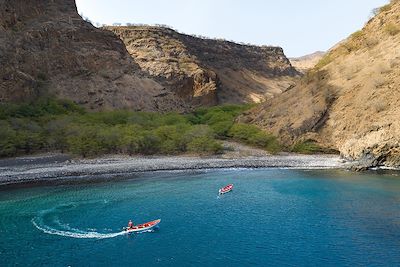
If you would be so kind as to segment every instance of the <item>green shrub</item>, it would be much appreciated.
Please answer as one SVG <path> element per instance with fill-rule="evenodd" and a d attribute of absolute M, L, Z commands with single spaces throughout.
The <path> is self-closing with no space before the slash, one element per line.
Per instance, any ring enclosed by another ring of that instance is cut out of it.
<path fill-rule="evenodd" d="M 160 152 L 163 154 L 175 154 L 179 152 L 184 152 L 186 148 L 186 144 L 184 142 L 183 137 L 185 133 L 189 126 L 182 125 L 178 126 L 174 125 L 167 125 L 165 126 L 161 126 L 155 130 L 155 134 L 156 134 L 160 141 Z"/>
<path fill-rule="evenodd" d="M 0 104 L 0 157 L 13 156 L 22 153 L 33 153 L 43 151 L 56 151 L 67 152 L 84 157 L 96 156 L 106 153 L 147 154 L 176 154 L 186 152 L 204 154 L 219 153 L 223 147 L 215 138 L 225 139 L 230 137 L 229 133 L 233 134 L 235 139 L 253 145 L 262 147 L 271 151 L 277 149 L 278 145 L 275 138 L 263 132 L 255 126 L 245 126 L 245 130 L 253 129 L 251 134 L 242 136 L 238 125 L 232 130 L 236 117 L 251 106 L 228 105 L 209 108 L 201 108 L 190 114 L 184 115 L 176 113 L 169 113 L 133 112 L 124 110 L 116 111 L 91 112 L 86 113 L 84 109 L 70 101 L 47 98 L 41 98 L 31 103 L 13 104 Z"/>
<path fill-rule="evenodd" d="M 105 152 L 104 148 L 101 145 L 98 139 L 98 135 L 99 128 L 94 126 L 84 126 L 76 125 L 72 130 L 71 128 L 67 138 L 68 150 L 74 154 L 84 157 L 96 156 Z"/>
<path fill-rule="evenodd" d="M 127 123 L 130 124 L 139 125 L 144 128 L 153 128 L 157 126 L 155 122 L 154 121 L 155 116 L 156 118 L 156 114 L 155 113 L 141 112 L 131 112 L 130 116 L 128 118 Z"/>
<path fill-rule="evenodd" d="M 67 100 L 57 100 L 49 98 L 42 98 L 32 102 L 24 103 L 20 104 L 4 103 L 0 104 L 0 119 L 5 119 L 13 117 L 23 118 L 24 117 L 37 118 L 46 115 L 57 115 L 77 113 L 78 114 L 84 114 L 84 109 L 71 101 Z"/>
<path fill-rule="evenodd" d="M 236 123 L 238 124 L 233 125 L 229 132 L 229 136 L 233 137 L 233 138 L 245 141 L 249 141 L 251 137 L 260 132 L 262 131 L 257 127 L 253 125 L 244 124 L 240 123 Z"/>
<path fill-rule="evenodd" d="M 177 113 L 172 112 L 170 113 L 164 114 L 156 116 L 154 118 L 155 125 L 159 126 L 166 125 L 171 125 L 184 124 L 188 123 L 187 119 L 183 116 Z"/>
<path fill-rule="evenodd" d="M 81 114 L 85 113 L 85 109 L 81 107 L 73 102 L 73 101 L 61 99 L 57 99 L 57 100 L 49 98 L 42 98 L 44 99 L 40 99 L 33 105 L 43 114 L 58 115 L 65 114 L 69 114 L 74 113 Z"/>
<path fill-rule="evenodd" d="M 228 134 L 231 138 L 242 141 L 250 145 L 256 146 L 264 149 L 270 152 L 275 153 L 281 150 L 281 147 L 276 137 L 263 131 L 255 125 L 251 125 L 247 124 L 238 123 L 233 125 Z"/>
<path fill-rule="evenodd" d="M 8 122 L 4 121 L 0 121 L 0 157 L 8 157 L 13 156 L 17 153 L 17 149 L 16 144 L 17 144 L 16 135 L 16 131 L 12 129 Z"/>
<path fill-rule="evenodd" d="M 205 123 L 211 127 L 217 136 L 222 138 L 227 136 L 229 130 L 232 126 L 234 122 L 235 117 L 232 114 L 226 113 L 221 110 L 214 110 L 205 114 L 203 119 Z"/>
<path fill-rule="evenodd" d="M 121 141 L 123 138 L 123 133 L 120 129 L 120 128 L 114 126 L 109 128 L 104 127 L 100 128 L 96 134 L 96 138 L 98 143 L 104 152 L 105 153 L 119 153 L 121 150 Z"/>
<path fill-rule="evenodd" d="M 233 121 L 221 121 L 210 125 L 211 128 L 214 132 L 217 137 L 224 139 L 227 137 L 228 133 L 231 128 L 233 124 Z"/>
<path fill-rule="evenodd" d="M 40 133 L 31 132 L 27 131 L 17 131 L 16 138 L 16 143 L 17 149 L 24 152 L 29 154 L 30 153 L 40 151 L 43 147 L 44 149 L 45 145 L 46 141 L 44 136 Z"/>
<path fill-rule="evenodd" d="M 66 151 L 68 147 L 67 140 L 67 133 L 72 123 L 71 124 L 72 119 L 69 117 L 55 117 L 57 118 L 44 122 L 43 130 L 46 137 L 46 146 L 47 150 L 58 150 L 62 152 Z"/>
<path fill-rule="evenodd" d="M 233 124 L 236 117 L 253 106 L 254 105 L 225 105 L 221 106 L 207 108 L 200 108 L 194 111 L 193 113 L 186 116 L 188 122 L 192 124 L 205 124 L 209 126 L 213 130 L 215 135 L 220 139 L 224 139 L 228 137 L 228 133 Z"/>
<path fill-rule="evenodd" d="M 17 149 L 17 152 L 30 153 L 35 152 L 41 150 L 46 147 L 46 137 L 44 133 L 43 128 L 37 122 L 33 121 L 26 118 L 9 118 L 9 124 L 15 132 L 14 143 Z"/>
<path fill-rule="evenodd" d="M 39 108 L 38 106 L 27 104 L 23 104 L 19 106 L 18 106 L 16 110 L 14 111 L 13 112 L 15 117 L 29 117 L 42 116 L 44 115 L 44 111 Z"/>
<path fill-rule="evenodd" d="M 191 152 L 199 154 L 214 154 L 218 153 L 222 151 L 222 145 L 214 139 L 206 136 L 201 136 L 203 137 L 197 137 L 190 141 L 187 146 L 188 147 L 188 151 Z"/>
<path fill-rule="evenodd" d="M 183 137 L 185 143 L 189 143 L 190 142 L 194 139 L 199 137 L 203 137 L 204 136 L 210 138 L 214 138 L 215 134 L 213 130 L 207 125 L 195 125 L 191 127 L 190 127 L 185 133 Z"/>
<path fill-rule="evenodd" d="M 120 151 L 127 154 L 131 155 L 140 153 L 140 146 L 143 141 L 144 135 L 143 137 L 143 132 L 144 132 L 142 127 L 138 125 L 127 125 L 125 126 L 120 126 L 119 130 L 121 131 L 122 136 L 120 140 L 119 141 Z"/>
<path fill-rule="evenodd" d="M 221 106 L 207 108 L 200 108 L 195 111 L 191 114 L 187 116 L 189 121 L 193 124 L 214 124 L 221 121 L 225 121 L 229 120 L 233 121 L 235 117 L 236 117 L 246 110 L 252 107 L 252 105 L 225 105 Z"/>
<path fill-rule="evenodd" d="M 324 152 L 324 150 L 312 140 L 307 140 L 305 141 L 301 141 L 296 143 L 292 148 L 292 152 L 300 153 L 305 154 L 311 154 Z"/>
<path fill-rule="evenodd" d="M 272 153 L 276 153 L 280 151 L 282 149 L 280 144 L 276 137 L 272 135 L 263 132 L 259 132 L 254 135 L 249 139 L 249 143 L 258 147 L 263 148 L 268 151 Z"/>
<path fill-rule="evenodd" d="M 144 135 L 139 145 L 139 149 L 140 153 L 145 154 L 152 155 L 150 154 L 155 154 L 159 153 L 161 146 L 161 141 L 159 137 L 157 135 L 150 131 L 147 131 Z"/>
<path fill-rule="evenodd" d="M 95 124 L 104 124 L 112 126 L 123 124 L 127 123 L 131 114 L 129 111 L 125 111 L 123 110 L 121 111 L 109 111 L 88 113 L 83 116 L 79 118 L 80 122 L 90 123 Z"/>

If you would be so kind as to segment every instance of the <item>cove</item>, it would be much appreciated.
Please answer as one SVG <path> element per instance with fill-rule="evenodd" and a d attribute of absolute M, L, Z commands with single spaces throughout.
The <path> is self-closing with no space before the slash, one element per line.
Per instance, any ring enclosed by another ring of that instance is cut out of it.
<path fill-rule="evenodd" d="M 397 173 L 356 173 L 340 170 L 248 169 L 226 169 L 194 172 L 159 172 L 136 175 L 121 181 L 110 181 L 99 183 L 34 187 L 0 191 L 0 266 L 24 265 L 29 266 L 230 266 L 352 266 L 357 265 L 380 266 L 400 265 L 400 180 Z M 149 232 L 127 235 L 122 230 L 130 218 L 137 224 L 160 218 L 161 222 L 159 228 Z M 218 189 L 230 183 L 234 184 L 234 191 L 218 198 Z"/>

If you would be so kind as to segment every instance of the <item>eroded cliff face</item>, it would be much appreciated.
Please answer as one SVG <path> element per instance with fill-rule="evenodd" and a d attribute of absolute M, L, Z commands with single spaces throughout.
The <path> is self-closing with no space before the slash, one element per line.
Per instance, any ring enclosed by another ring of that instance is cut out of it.
<path fill-rule="evenodd" d="M 377 165 L 400 166 L 400 1 L 392 1 L 390 5 L 383 7 L 378 15 L 369 21 L 362 31 L 358 31 L 332 49 L 295 87 L 252 111 L 241 119 L 245 121 L 255 123 L 279 136 L 286 144 L 290 145 L 300 140 L 311 139 L 323 146 L 339 150 L 344 157 L 363 161 L 366 165 L 373 166 Z"/>
<path fill-rule="evenodd" d="M 95 28 L 78 15 L 74 0 L 0 0 L 0 97 L 0 101 L 17 101 L 30 100 L 43 95 L 52 95 L 73 100 L 93 110 L 127 108 L 135 110 L 162 111 L 184 111 L 196 106 L 208 106 L 223 103 L 237 103 L 260 102 L 279 94 L 292 85 L 297 73 L 283 53 L 282 48 L 246 46 L 224 41 L 202 39 L 180 34 L 170 29 L 149 27 L 110 27 L 109 30 Z"/>
<path fill-rule="evenodd" d="M 282 49 L 278 47 L 262 47 L 242 45 L 226 41 L 197 38 L 192 36 L 181 34 L 168 28 L 145 26 L 132 26 L 128 27 L 106 27 L 122 39 L 135 62 L 145 71 L 161 83 L 171 88 L 174 92 L 194 105 L 211 105 L 227 103 L 248 103 L 261 102 L 281 93 L 291 86 L 299 74 L 292 66 L 284 54 Z"/>
<path fill-rule="evenodd" d="M 91 109 L 102 109 L 125 108 L 136 110 L 152 110 L 156 111 L 175 110 L 185 110 L 187 104 L 167 88 L 141 71 L 139 66 L 133 61 L 122 42 L 111 32 L 93 27 L 90 23 L 85 22 L 78 14 L 74 0 L 0 0 L 0 101 L 15 101 L 30 100 L 41 95 L 54 95 L 58 97 L 70 99 Z"/>

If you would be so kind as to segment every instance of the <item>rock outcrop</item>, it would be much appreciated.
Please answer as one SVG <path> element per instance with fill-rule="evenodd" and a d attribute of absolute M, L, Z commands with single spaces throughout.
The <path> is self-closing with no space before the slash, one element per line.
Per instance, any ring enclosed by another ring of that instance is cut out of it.
<path fill-rule="evenodd" d="M 272 100 L 253 110 L 241 119 L 247 122 L 253 122 L 281 137 L 282 141 L 289 145 L 301 140 L 311 139 L 323 146 L 339 150 L 343 157 L 360 160 L 369 166 L 382 165 L 400 167 L 400 1 L 397 0 L 379 10 L 379 14 L 369 21 L 363 29 L 355 33 L 335 47 L 293 88 Z"/>
<path fill-rule="evenodd" d="M 169 28 L 146 26 L 131 26 L 127 27 L 106 27 L 117 34 L 124 42 L 131 56 L 140 67 L 159 82 L 172 89 L 178 95 L 195 105 L 212 105 L 226 103 L 244 103 L 261 102 L 281 93 L 291 86 L 299 74 L 291 65 L 280 47 L 275 47 L 243 45 L 227 41 L 199 38 L 179 33 Z"/>
<path fill-rule="evenodd" d="M 177 96 L 167 88 L 144 73 L 138 65 L 131 58 L 122 41 L 112 33 L 102 29 L 98 29 L 82 19 L 78 14 L 74 0 L 0 0 L 0 102 L 30 100 L 42 95 L 54 95 L 58 97 L 70 99 L 91 109 L 103 109 L 126 108 L 137 110 L 161 111 L 168 110 L 184 110 L 186 104 Z"/>

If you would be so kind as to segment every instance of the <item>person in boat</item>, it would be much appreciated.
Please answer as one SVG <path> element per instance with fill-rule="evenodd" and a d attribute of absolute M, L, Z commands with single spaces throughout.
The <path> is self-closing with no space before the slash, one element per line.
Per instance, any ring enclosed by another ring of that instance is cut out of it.
<path fill-rule="evenodd" d="M 128 225 L 128 229 L 132 229 L 134 225 L 132 221 L 133 220 L 129 220 Z"/>

